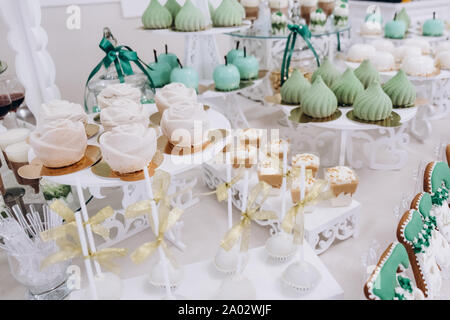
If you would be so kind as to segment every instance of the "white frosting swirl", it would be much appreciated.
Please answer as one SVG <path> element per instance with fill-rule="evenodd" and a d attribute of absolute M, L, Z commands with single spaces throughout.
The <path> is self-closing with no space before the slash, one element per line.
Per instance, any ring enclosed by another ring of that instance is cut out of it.
<path fill-rule="evenodd" d="M 108 86 L 101 91 L 97 97 L 98 105 L 100 109 L 106 108 L 113 104 L 117 100 L 121 98 L 126 98 L 131 100 L 139 104 L 141 97 L 141 90 L 126 83 L 119 83 L 117 84 L 113 84 Z"/>
<path fill-rule="evenodd" d="M 73 121 L 80 121 L 86 123 L 88 119 L 87 115 L 81 105 L 64 100 L 58 100 L 56 99 L 42 104 L 40 114 L 38 120 L 40 124 L 42 124 L 56 120 L 60 120 L 65 119 Z"/>
<path fill-rule="evenodd" d="M 160 126 L 163 133 L 169 140 L 173 144 L 182 147 L 198 146 L 203 144 L 210 126 L 208 118 L 202 104 L 185 101 L 173 105 L 163 113 Z"/>
<path fill-rule="evenodd" d="M 120 106 L 122 105 L 117 106 L 114 104 L 109 107 L 105 109 L 101 110 L 100 116 L 100 120 L 105 130 L 108 131 L 117 126 L 121 125 L 137 123 L 147 127 L 149 123 L 149 117 L 147 113 L 142 106 L 130 100 L 129 101 L 130 103 L 126 105 L 126 107 Z"/>
<path fill-rule="evenodd" d="M 408 58 L 409 57 L 417 57 L 422 55 L 422 51 L 420 47 L 416 46 L 407 45 L 401 45 L 403 46 L 396 47 L 394 50 L 394 54 L 396 61 L 400 62 Z"/>
<path fill-rule="evenodd" d="M 340 5 L 336 7 L 335 7 L 334 11 L 334 15 L 337 16 L 344 17 L 349 15 L 349 10 L 347 5 L 344 6 Z"/>
<path fill-rule="evenodd" d="M 30 143 L 38 159 L 42 161 L 45 166 L 50 167 L 64 167 L 75 163 L 82 159 L 86 150 L 87 140 L 85 129 L 83 123 L 63 119 L 61 120 L 52 121 L 44 124 L 31 133 L 30 138 Z"/>
<path fill-rule="evenodd" d="M 310 14 L 311 23 L 312 22 L 321 22 L 326 21 L 327 17 L 326 14 L 322 11 L 320 11 L 316 10 L 316 11 Z"/>
<path fill-rule="evenodd" d="M 435 62 L 431 57 L 427 56 L 420 56 L 416 57 L 409 57 L 403 60 L 401 67 L 408 75 L 417 76 L 428 76 L 432 74 L 435 70 Z"/>
<path fill-rule="evenodd" d="M 155 102 L 158 109 L 161 114 L 172 105 L 185 101 L 196 103 L 197 101 L 197 95 L 195 89 L 191 88 L 187 88 L 184 84 L 180 83 L 172 83 L 165 86 L 161 89 L 156 92 L 155 97 Z"/>
<path fill-rule="evenodd" d="M 426 55 L 430 54 L 431 50 L 430 43 L 426 40 L 418 38 L 409 38 L 404 41 L 404 45 L 409 46 L 417 46 L 421 48 L 422 52 L 422 54 Z"/>
<path fill-rule="evenodd" d="M 269 7 L 273 9 L 278 9 L 287 8 L 288 6 L 288 0 L 269 0 Z"/>
<path fill-rule="evenodd" d="M 363 60 L 370 59 L 371 56 L 375 54 L 376 50 L 372 45 L 366 44 L 355 44 L 350 47 L 350 48 L 347 54 L 347 58 L 349 61 L 358 62 L 362 62 Z"/>
<path fill-rule="evenodd" d="M 335 185 L 339 185 L 358 182 L 358 178 L 353 170 L 347 167 L 343 166 L 338 166 L 326 169 L 325 174 L 326 178 L 330 183 Z"/>
<path fill-rule="evenodd" d="M 260 0 L 241 0 L 240 2 L 242 6 L 247 7 L 258 7 L 260 3 Z"/>
<path fill-rule="evenodd" d="M 103 158 L 113 170 L 122 174 L 129 173 L 141 170 L 149 164 L 153 158 L 156 152 L 157 142 L 156 134 L 154 129 L 145 127 L 140 124 L 131 124 L 114 127 L 112 130 L 101 135 L 99 140 Z"/>
<path fill-rule="evenodd" d="M 301 0 L 300 2 L 302 6 L 316 6 L 318 1 L 316 0 Z"/>

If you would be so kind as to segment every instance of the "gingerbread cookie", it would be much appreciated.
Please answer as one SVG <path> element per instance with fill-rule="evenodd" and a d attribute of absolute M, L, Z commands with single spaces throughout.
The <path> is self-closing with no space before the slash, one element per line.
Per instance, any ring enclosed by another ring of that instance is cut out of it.
<path fill-rule="evenodd" d="M 423 292 L 414 285 L 404 272 L 409 266 L 409 261 L 408 254 L 404 246 L 401 243 L 395 242 L 390 244 L 381 256 L 371 275 L 368 279 L 364 287 L 364 293 L 367 299 L 372 300 L 423 300 L 424 298 Z"/>
<path fill-rule="evenodd" d="M 429 219 L 427 223 L 423 220 L 421 214 L 413 209 L 406 212 L 400 220 L 397 230 L 397 237 L 400 243 L 404 245 L 408 253 L 417 286 L 423 291 L 425 296 L 432 298 L 438 295 L 441 289 L 442 283 L 442 275 L 437 262 L 439 253 L 437 244 L 433 243 L 437 234 L 434 223 Z"/>
<path fill-rule="evenodd" d="M 450 185 L 450 170 L 448 165 L 444 162 L 430 162 L 426 167 L 424 174 L 424 191 L 430 193 L 432 202 L 431 215 L 436 217 L 437 227 L 447 240 L 450 242 L 450 210 L 447 202 L 448 200 Z"/>
<path fill-rule="evenodd" d="M 446 146 L 446 159 L 449 166 L 450 166 L 450 144 Z"/>
<path fill-rule="evenodd" d="M 433 246 L 433 250 L 436 252 L 436 256 L 437 262 L 441 270 L 446 269 L 450 267 L 450 245 L 442 232 L 437 227 L 436 217 L 433 215 L 431 195 L 425 192 L 421 192 L 415 196 L 411 204 L 411 209 L 417 210 L 420 213 L 425 224 L 430 225 L 430 224 L 435 226 L 432 235 L 432 240 L 429 246 Z"/>

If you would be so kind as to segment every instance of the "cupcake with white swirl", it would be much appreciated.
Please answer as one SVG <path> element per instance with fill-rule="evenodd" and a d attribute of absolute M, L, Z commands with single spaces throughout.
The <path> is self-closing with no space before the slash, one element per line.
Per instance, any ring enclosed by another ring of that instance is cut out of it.
<path fill-rule="evenodd" d="M 109 85 L 101 91 L 97 97 L 98 106 L 101 110 L 108 107 L 118 100 L 123 99 L 128 99 L 133 101 L 139 104 L 141 99 L 141 90 L 126 83 L 120 83 L 116 84 Z"/>
<path fill-rule="evenodd" d="M 147 113 L 141 105 L 129 100 L 129 103 L 124 106 L 121 104 L 116 105 L 114 102 L 110 107 L 102 110 L 101 109 L 100 118 L 101 123 L 106 131 L 108 131 L 117 126 L 136 123 L 147 127 L 149 123 L 149 118 Z"/>
<path fill-rule="evenodd" d="M 32 147 L 37 158 L 41 160 L 46 167 L 57 168 L 71 165 L 81 160 L 84 156 L 87 145 L 87 139 L 83 123 L 63 119 L 49 122 L 39 127 L 31 133 L 29 140 Z"/>
<path fill-rule="evenodd" d="M 165 86 L 161 89 L 156 92 L 155 97 L 155 102 L 158 109 L 161 114 L 172 105 L 185 101 L 196 103 L 197 101 L 197 95 L 195 89 L 191 88 L 187 88 L 183 83 L 172 83 Z"/>
<path fill-rule="evenodd" d="M 149 164 L 155 155 L 157 146 L 157 140 L 155 130 L 144 126 L 140 124 L 129 124 L 116 127 L 100 136 L 100 146 L 103 158 L 108 164 L 112 170 L 121 174 L 136 172 L 141 170 Z"/>
<path fill-rule="evenodd" d="M 64 100 L 58 100 L 56 99 L 42 104 L 40 114 L 38 120 L 39 124 L 44 124 L 56 120 L 60 120 L 64 119 L 74 121 L 79 121 L 83 123 L 87 123 L 88 118 L 86 114 L 81 105 Z"/>
<path fill-rule="evenodd" d="M 182 147 L 201 146 L 207 138 L 207 133 L 210 127 L 210 123 L 208 119 L 207 114 L 201 103 L 196 103 L 185 101 L 173 105 L 163 113 L 160 126 L 163 133 L 174 146 Z"/>

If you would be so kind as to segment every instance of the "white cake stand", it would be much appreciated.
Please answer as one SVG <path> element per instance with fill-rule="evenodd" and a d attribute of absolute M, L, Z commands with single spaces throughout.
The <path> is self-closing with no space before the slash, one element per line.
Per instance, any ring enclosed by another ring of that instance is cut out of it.
<path fill-rule="evenodd" d="M 322 122 L 296 123 L 288 120 L 289 126 L 283 135 L 288 139 L 290 139 L 293 146 L 293 150 L 304 150 L 319 153 L 321 148 L 327 150 L 327 154 L 321 154 L 321 162 L 326 166 L 336 165 L 336 161 L 339 165 L 347 164 L 354 168 L 362 168 L 366 162 L 356 157 L 360 154 L 354 152 L 357 148 L 353 146 L 355 139 L 359 140 L 364 143 L 364 147 L 361 149 L 363 154 L 368 160 L 367 167 L 378 170 L 394 170 L 399 169 L 406 165 L 408 154 L 405 148 L 409 142 L 409 135 L 405 132 L 408 124 L 416 115 L 419 107 L 418 107 L 393 110 L 401 116 L 401 126 L 397 127 L 382 127 L 377 125 L 361 123 L 348 119 L 346 115 L 352 108 L 340 108 L 342 115 L 338 119 L 328 122 Z M 379 161 L 378 156 L 378 152 L 387 151 L 389 155 L 390 161 L 386 162 Z M 284 105 L 280 105 L 287 118 L 294 107 L 289 107 Z M 308 134 L 306 128 L 321 128 L 320 133 L 316 133 Z M 371 135 L 370 132 L 377 133 L 379 135 Z"/>
<path fill-rule="evenodd" d="M 152 30 L 139 28 L 140 31 L 147 34 L 156 34 L 162 36 L 184 36 L 184 65 L 194 68 L 199 74 L 200 81 L 211 80 L 214 68 L 223 60 L 220 56 L 215 35 L 228 33 L 246 29 L 250 27 L 251 23 L 245 20 L 241 26 L 237 27 L 229 27 L 211 28 L 206 30 L 194 32 L 182 32 L 169 29 Z"/>

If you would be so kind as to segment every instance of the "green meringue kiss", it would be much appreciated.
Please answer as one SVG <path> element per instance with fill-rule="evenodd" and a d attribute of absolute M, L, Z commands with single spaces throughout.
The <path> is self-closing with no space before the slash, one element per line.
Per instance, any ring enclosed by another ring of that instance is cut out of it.
<path fill-rule="evenodd" d="M 306 90 L 301 100 L 301 106 L 303 113 L 311 117 L 316 118 L 325 118 L 331 116 L 336 111 L 337 107 L 337 100 L 334 94 L 327 86 L 320 75 L 317 76 L 310 89 Z"/>
<path fill-rule="evenodd" d="M 325 58 L 322 63 L 320 67 L 313 73 L 311 80 L 314 83 L 317 77 L 321 76 L 323 80 L 328 87 L 331 87 L 334 82 L 334 81 L 338 79 L 340 75 L 340 73 L 332 64 L 329 60 L 328 58 Z"/>
<path fill-rule="evenodd" d="M 338 101 L 339 105 L 344 106 L 349 106 L 353 105 L 353 103 L 356 97 L 360 92 L 364 91 L 364 87 L 351 69 L 348 67 L 341 77 L 336 80 L 331 88 L 335 95 Z"/>
<path fill-rule="evenodd" d="M 378 81 L 373 81 L 366 90 L 358 94 L 354 102 L 353 107 L 353 112 L 354 116 L 362 120 L 371 121 L 376 121 L 383 120 L 389 117 L 392 111 L 392 104 L 391 100 L 387 94 L 383 91 Z"/>
<path fill-rule="evenodd" d="M 152 0 L 149 4 L 142 17 L 142 21 L 144 28 L 149 29 L 163 29 L 170 28 L 172 24 L 173 19 L 171 13 L 164 7 L 160 4 L 158 0 Z"/>
<path fill-rule="evenodd" d="M 240 26 L 242 23 L 242 13 L 236 5 L 231 1 L 235 0 L 223 0 L 212 16 L 213 27 L 223 27 Z"/>
<path fill-rule="evenodd" d="M 394 107 L 409 107 L 414 105 L 416 98 L 416 90 L 413 84 L 410 82 L 405 73 L 401 68 L 395 76 L 385 83 L 382 87 L 384 91 L 390 98 L 392 102 Z"/>
<path fill-rule="evenodd" d="M 167 1 L 164 6 L 165 6 L 166 9 L 168 9 L 172 16 L 173 20 L 174 22 L 176 17 L 176 16 L 180 10 L 181 8 L 182 7 L 178 4 L 177 0 L 167 0 Z"/>
<path fill-rule="evenodd" d="M 186 0 L 185 4 L 183 6 L 178 13 L 175 19 L 175 26 L 176 30 L 182 31 L 189 32 L 204 30 L 206 27 L 206 21 L 204 16 L 200 9 L 193 5 L 190 0 Z"/>
<path fill-rule="evenodd" d="M 304 94 L 306 90 L 307 90 L 312 86 L 309 82 L 298 69 L 295 69 L 290 76 L 284 83 L 281 88 L 281 98 L 283 103 L 290 104 L 300 104 L 301 98 Z"/>
<path fill-rule="evenodd" d="M 364 86 L 364 88 L 368 88 L 369 85 L 374 81 L 380 81 L 380 77 L 378 72 L 375 68 L 370 62 L 369 60 L 364 60 L 360 65 L 360 66 L 353 71 L 355 75 L 360 81 Z"/>

